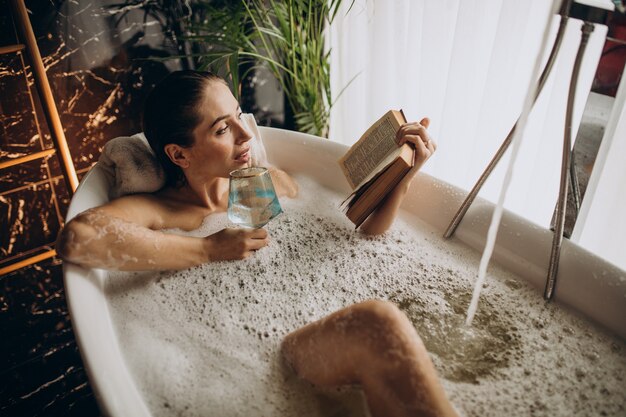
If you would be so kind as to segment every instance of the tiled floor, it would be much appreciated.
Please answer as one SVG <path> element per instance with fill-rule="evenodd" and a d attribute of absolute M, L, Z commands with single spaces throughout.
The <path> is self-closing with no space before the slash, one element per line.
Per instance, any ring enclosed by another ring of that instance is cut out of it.
<path fill-rule="evenodd" d="M 59 261 L 53 260 L 20 270 L 0 278 L 0 326 L 2 330 L 0 364 L 0 416 L 96 416 L 100 415 L 79 354 L 68 313 L 62 279 L 62 267 Z"/>

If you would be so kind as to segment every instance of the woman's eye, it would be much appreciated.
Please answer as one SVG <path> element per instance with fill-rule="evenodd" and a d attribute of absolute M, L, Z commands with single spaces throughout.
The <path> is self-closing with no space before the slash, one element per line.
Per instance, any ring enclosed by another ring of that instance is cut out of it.
<path fill-rule="evenodd" d="M 225 127 L 217 130 L 216 132 L 218 135 L 222 135 L 222 134 L 226 133 L 226 132 L 229 128 L 229 127 L 227 124 Z"/>
<path fill-rule="evenodd" d="M 243 113 L 242 112 L 238 114 L 237 118 L 240 120 L 242 119 Z"/>

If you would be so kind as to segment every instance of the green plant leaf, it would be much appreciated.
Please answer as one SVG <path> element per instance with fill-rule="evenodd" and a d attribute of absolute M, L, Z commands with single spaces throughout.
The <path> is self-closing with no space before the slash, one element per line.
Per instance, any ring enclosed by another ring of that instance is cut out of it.
<path fill-rule="evenodd" d="M 201 50 L 202 66 L 215 67 L 230 78 L 237 98 L 242 80 L 252 71 L 262 66 L 268 69 L 278 81 L 293 112 L 297 130 L 321 136 L 327 135 L 331 107 L 336 100 L 331 98 L 330 75 L 330 51 L 326 50 L 324 38 L 327 27 L 337 16 L 342 0 L 242 0 L 238 1 L 216 0 L 197 1 L 203 17 L 194 21 L 185 39 L 195 45 L 194 51 Z M 356 76 L 339 92 L 338 98 L 352 82 Z M 350 10 L 355 3 L 351 1 Z"/>

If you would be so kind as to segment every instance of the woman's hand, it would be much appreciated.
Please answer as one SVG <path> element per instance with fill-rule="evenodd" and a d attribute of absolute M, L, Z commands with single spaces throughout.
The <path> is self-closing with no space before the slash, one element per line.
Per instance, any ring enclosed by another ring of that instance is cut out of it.
<path fill-rule="evenodd" d="M 429 118 L 424 118 L 419 122 L 413 122 L 404 124 L 397 132 L 397 142 L 401 145 L 405 143 L 412 143 L 416 151 L 415 158 L 415 164 L 407 176 L 409 180 L 413 178 L 417 172 L 432 155 L 437 150 L 437 145 L 428 132 L 427 129 L 430 123 Z"/>
<path fill-rule="evenodd" d="M 205 249 L 208 261 L 240 260 L 248 257 L 255 251 L 269 244 L 269 239 L 267 231 L 261 228 L 257 229 L 239 229 L 227 228 L 205 238 Z"/>
<path fill-rule="evenodd" d="M 397 142 L 401 145 L 405 143 L 411 143 L 415 148 L 415 162 L 412 168 L 387 196 L 379 207 L 368 218 L 360 228 L 363 233 L 373 235 L 381 234 L 388 230 L 391 226 L 397 215 L 398 210 L 408 191 L 411 183 L 418 171 L 436 150 L 437 146 L 427 131 L 430 122 L 428 118 L 423 118 L 419 123 L 415 122 L 403 124 L 397 133 Z"/>

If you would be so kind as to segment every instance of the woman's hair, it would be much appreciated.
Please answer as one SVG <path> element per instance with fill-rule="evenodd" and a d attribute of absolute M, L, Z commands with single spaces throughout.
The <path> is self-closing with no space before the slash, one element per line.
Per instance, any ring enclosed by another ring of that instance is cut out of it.
<path fill-rule="evenodd" d="M 144 133 L 158 160 L 163 167 L 166 178 L 166 185 L 177 186 L 185 182 L 184 174 L 180 167 L 171 162 L 164 149 L 167 144 L 177 144 L 183 147 L 193 146 L 193 131 L 201 121 L 201 114 L 198 110 L 203 100 L 207 84 L 213 81 L 225 82 L 222 78 L 210 72 L 204 72 L 188 70 L 173 72 L 156 85 L 147 97 L 144 107 L 143 120 L 143 127 Z"/>

